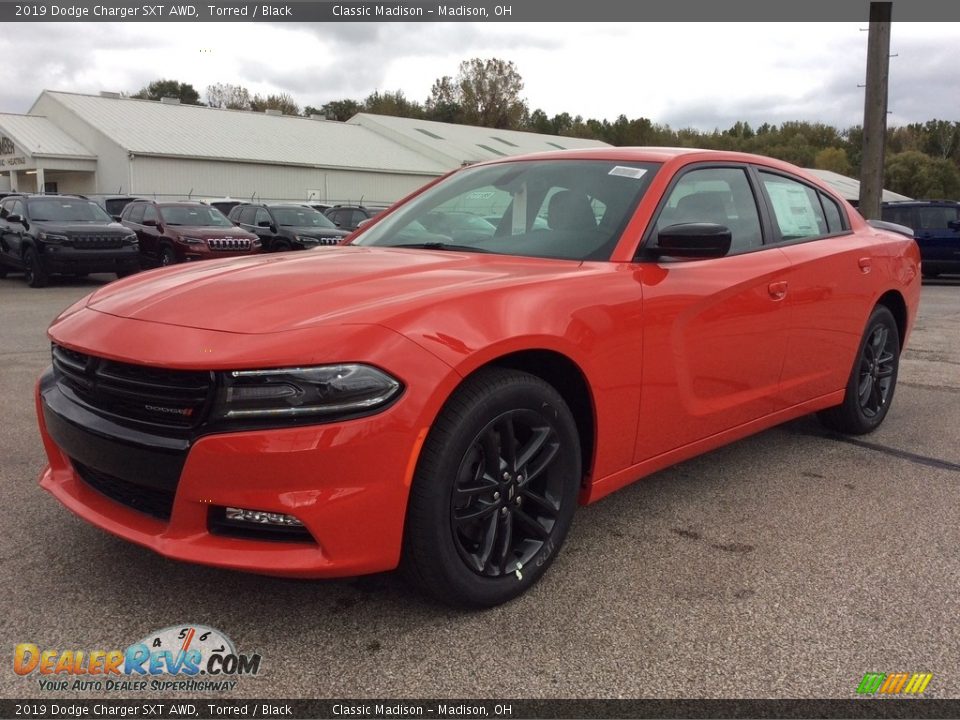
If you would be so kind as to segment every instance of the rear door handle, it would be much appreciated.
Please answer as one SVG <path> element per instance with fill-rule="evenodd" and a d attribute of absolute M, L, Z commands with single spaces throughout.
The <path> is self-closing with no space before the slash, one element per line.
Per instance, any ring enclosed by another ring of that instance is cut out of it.
<path fill-rule="evenodd" d="M 768 292 L 772 299 L 776 301 L 783 300 L 787 293 L 788 283 L 785 281 L 780 281 L 776 282 L 773 282 L 768 285 Z"/>

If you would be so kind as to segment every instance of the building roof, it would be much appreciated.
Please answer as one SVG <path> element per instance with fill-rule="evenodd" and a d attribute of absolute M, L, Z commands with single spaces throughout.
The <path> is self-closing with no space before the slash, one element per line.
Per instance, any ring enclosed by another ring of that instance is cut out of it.
<path fill-rule="evenodd" d="M 8 135 L 20 149 L 34 157 L 58 157 L 96 159 L 96 156 L 85 147 L 45 117 L 37 116 L 0 113 L 0 131 Z"/>
<path fill-rule="evenodd" d="M 129 152 L 142 155 L 175 156 L 233 161 L 436 175 L 448 170 L 435 161 L 379 135 L 366 128 L 351 124 L 306 118 L 127 98 L 45 91 L 42 95 L 65 107 Z"/>
<path fill-rule="evenodd" d="M 856 203 L 859 201 L 860 181 L 829 170 L 813 169 L 806 168 L 806 171 L 827 183 L 846 200 Z M 882 202 L 908 200 L 912 199 L 906 196 L 884 189 L 882 195 Z"/>
<path fill-rule="evenodd" d="M 417 119 L 359 113 L 349 120 L 348 124 L 369 128 L 404 145 L 436 160 L 450 169 L 469 163 L 496 159 L 501 157 L 556 150 L 609 147 L 608 143 L 596 140 L 534 133 L 446 123 Z"/>

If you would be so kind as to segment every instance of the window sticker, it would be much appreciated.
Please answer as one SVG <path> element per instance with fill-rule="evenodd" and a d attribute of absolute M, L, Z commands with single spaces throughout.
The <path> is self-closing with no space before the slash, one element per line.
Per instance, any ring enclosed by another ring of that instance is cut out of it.
<path fill-rule="evenodd" d="M 647 171 L 646 169 L 623 166 L 616 166 L 609 171 L 609 175 L 625 177 L 636 179 L 640 179 L 645 175 Z"/>
<path fill-rule="evenodd" d="M 765 184 L 772 203 L 781 232 L 784 237 L 805 237 L 819 234 L 816 212 L 811 204 L 809 196 L 804 187 L 799 185 L 767 182 Z"/>

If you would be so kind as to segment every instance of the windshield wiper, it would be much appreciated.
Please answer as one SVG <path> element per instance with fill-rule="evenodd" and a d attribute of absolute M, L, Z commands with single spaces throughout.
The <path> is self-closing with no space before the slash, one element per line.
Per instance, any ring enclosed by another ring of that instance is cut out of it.
<path fill-rule="evenodd" d="M 430 242 L 410 243 L 406 243 L 394 245 L 386 245 L 382 247 L 422 249 L 436 250 L 463 251 L 491 254 L 495 251 L 474 246 L 454 244 L 435 241 Z"/>

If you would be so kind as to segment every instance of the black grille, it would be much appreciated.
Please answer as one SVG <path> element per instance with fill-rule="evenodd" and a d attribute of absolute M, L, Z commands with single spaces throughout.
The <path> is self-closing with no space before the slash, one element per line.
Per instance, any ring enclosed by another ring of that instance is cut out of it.
<path fill-rule="evenodd" d="M 341 237 L 322 237 L 318 239 L 318 245 L 336 245 L 340 243 L 342 239 Z"/>
<path fill-rule="evenodd" d="M 70 241 L 73 246 L 78 249 L 117 249 L 123 247 L 123 236 L 96 234 L 79 233 L 70 235 Z"/>
<path fill-rule="evenodd" d="M 212 239 L 207 240 L 208 245 L 211 250 L 224 251 L 245 251 L 250 249 L 252 242 L 248 239 L 236 238 L 232 239 L 228 238 Z"/>
<path fill-rule="evenodd" d="M 71 461 L 80 478 L 88 485 L 108 498 L 133 509 L 163 520 L 168 520 L 171 514 L 174 498 L 174 492 L 141 486 L 119 478 L 94 470 L 74 460 Z"/>
<path fill-rule="evenodd" d="M 80 353 L 54 344 L 52 351 L 54 370 L 60 387 L 69 390 L 81 401 L 94 410 L 118 419 L 141 424 L 186 430 L 197 426 L 205 419 L 214 391 L 213 376 L 211 372 L 170 370 L 117 362 Z"/>

